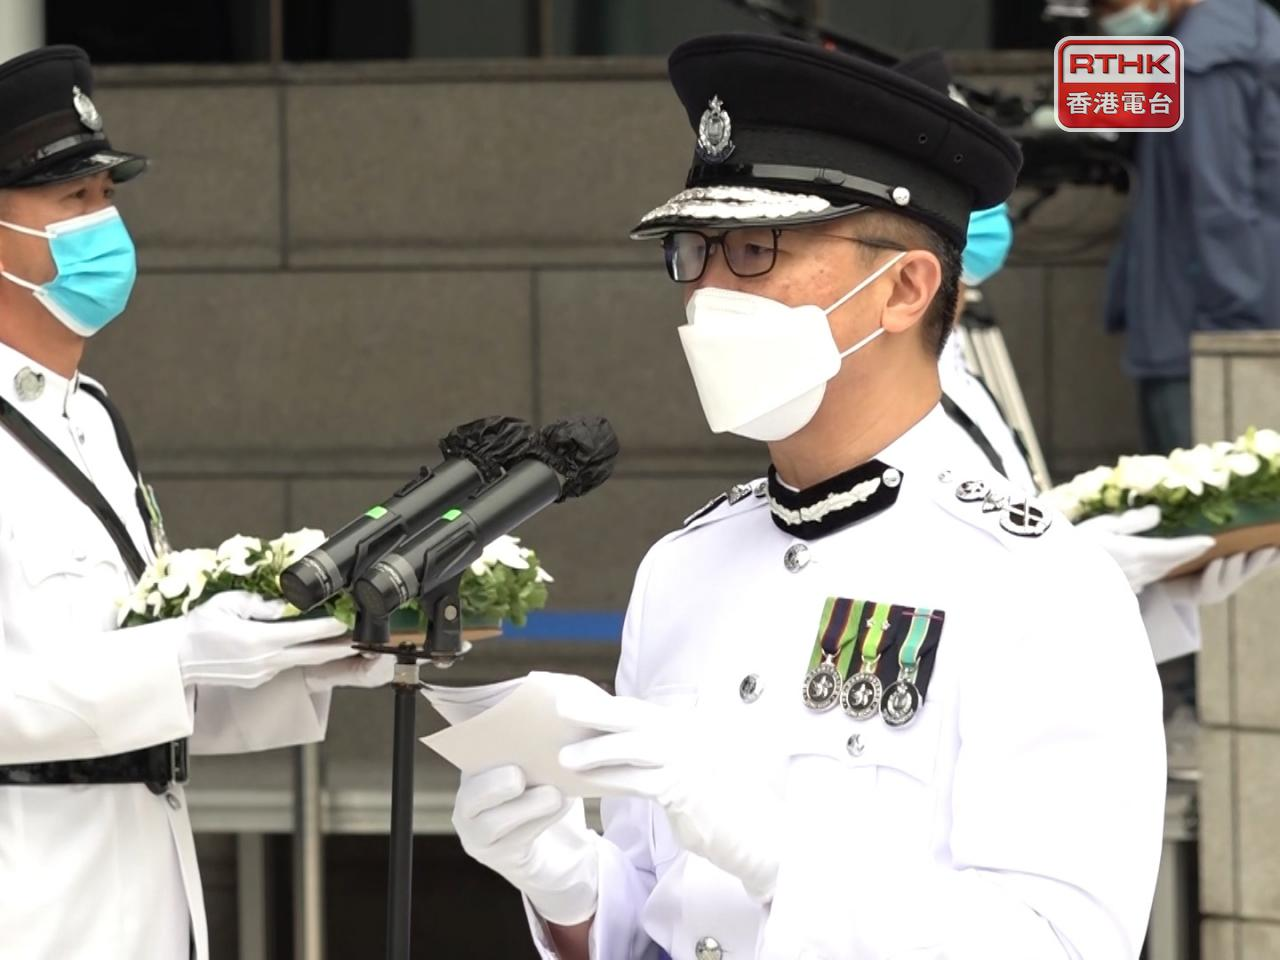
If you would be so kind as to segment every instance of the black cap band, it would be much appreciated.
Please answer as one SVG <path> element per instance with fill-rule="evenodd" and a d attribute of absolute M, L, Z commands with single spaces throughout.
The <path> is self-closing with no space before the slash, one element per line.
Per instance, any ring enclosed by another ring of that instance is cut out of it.
<path fill-rule="evenodd" d="M 101 146 L 107 146 L 106 135 L 100 132 L 89 133 L 85 132 L 67 136 L 22 155 L 0 166 L 0 184 L 7 184 L 21 177 L 37 164 L 51 157 L 61 155 L 70 155 L 72 150 L 88 145 L 93 145 L 95 149 Z"/>

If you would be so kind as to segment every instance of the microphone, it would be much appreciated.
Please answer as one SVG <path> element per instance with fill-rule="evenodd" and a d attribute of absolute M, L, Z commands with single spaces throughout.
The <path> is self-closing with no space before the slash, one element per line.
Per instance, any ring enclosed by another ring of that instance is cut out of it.
<path fill-rule="evenodd" d="M 328 600 L 347 588 L 352 577 L 362 572 L 366 559 L 378 557 L 437 518 L 445 508 L 501 477 L 508 465 L 527 456 L 539 438 L 531 424 L 513 417 L 489 417 L 458 426 L 438 443 L 445 460 L 433 469 L 422 468 L 420 475 L 394 492 L 384 503 L 374 506 L 282 572 L 280 582 L 283 595 L 293 606 L 306 611 Z"/>
<path fill-rule="evenodd" d="M 558 421 L 542 429 L 539 445 L 530 451 L 529 458 L 510 468 L 505 476 L 476 493 L 469 503 L 446 511 L 434 522 L 384 555 L 353 583 L 353 592 L 358 605 L 375 619 L 385 619 L 398 608 L 457 576 L 481 555 L 485 546 L 553 503 L 583 495 L 603 483 L 611 475 L 619 447 L 616 435 L 606 419 L 595 417 Z"/>

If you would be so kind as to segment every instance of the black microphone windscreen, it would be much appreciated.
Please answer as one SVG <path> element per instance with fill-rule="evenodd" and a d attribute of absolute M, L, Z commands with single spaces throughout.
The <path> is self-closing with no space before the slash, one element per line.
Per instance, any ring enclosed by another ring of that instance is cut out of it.
<path fill-rule="evenodd" d="M 541 448 L 533 453 L 549 465 L 562 479 L 560 500 L 581 496 L 603 483 L 612 473 L 619 448 L 617 436 L 607 419 L 600 417 L 578 417 L 553 422 L 541 430 Z"/>
<path fill-rule="evenodd" d="M 528 422 L 514 417 L 495 416 L 475 420 L 454 428 L 439 444 L 442 454 L 447 458 L 467 460 L 477 467 L 486 483 L 499 479 L 507 467 L 519 460 L 529 456 L 538 439 L 538 434 Z"/>

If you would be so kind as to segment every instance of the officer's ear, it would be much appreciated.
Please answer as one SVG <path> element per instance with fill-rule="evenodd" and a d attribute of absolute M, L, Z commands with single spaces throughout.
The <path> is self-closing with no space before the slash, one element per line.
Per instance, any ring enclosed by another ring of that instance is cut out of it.
<path fill-rule="evenodd" d="M 889 270 L 887 275 L 893 286 L 884 308 L 881 325 L 888 333 L 901 333 L 921 325 L 942 283 L 942 267 L 938 258 L 930 251 L 915 249 L 909 251 Z"/>

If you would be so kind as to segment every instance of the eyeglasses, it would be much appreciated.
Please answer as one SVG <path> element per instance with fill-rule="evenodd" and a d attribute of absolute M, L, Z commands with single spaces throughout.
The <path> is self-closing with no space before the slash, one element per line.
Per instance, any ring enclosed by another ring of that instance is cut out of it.
<path fill-rule="evenodd" d="M 719 246 L 723 252 L 727 266 L 734 275 L 744 279 L 767 274 L 776 264 L 779 238 L 784 229 L 743 227 L 728 230 L 713 235 L 691 230 L 673 231 L 662 238 L 664 260 L 669 277 L 677 283 L 693 283 L 702 277 L 715 246 Z M 886 249 L 901 251 L 903 247 L 884 241 L 820 233 L 808 235 L 843 240 Z"/>
<path fill-rule="evenodd" d="M 738 228 L 711 235 L 696 231 L 674 231 L 663 238 L 664 259 L 669 277 L 677 283 L 688 283 L 696 281 L 703 275 L 712 252 L 717 245 L 722 249 L 727 266 L 734 275 L 744 278 L 760 276 L 772 269 L 776 260 L 778 239 L 781 230 L 766 228 Z"/>

